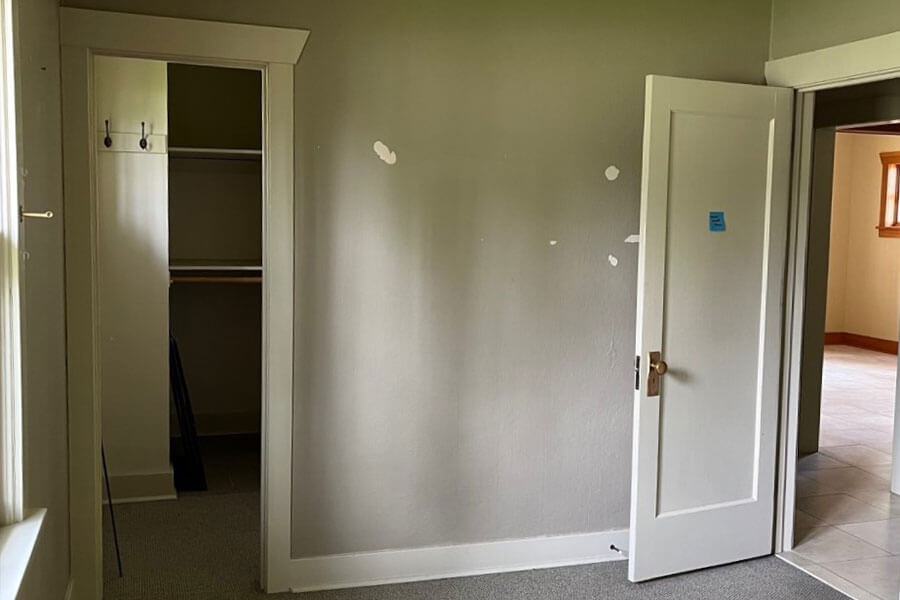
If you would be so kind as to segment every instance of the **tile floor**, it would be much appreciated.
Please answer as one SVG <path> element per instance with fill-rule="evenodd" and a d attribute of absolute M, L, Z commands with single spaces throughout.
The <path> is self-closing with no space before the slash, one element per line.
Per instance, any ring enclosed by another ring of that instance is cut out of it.
<path fill-rule="evenodd" d="M 891 494 L 889 486 L 892 451 L 896 357 L 846 346 L 827 346 L 825 356 L 819 453 L 801 458 L 798 463 L 795 548 L 784 557 L 858 600 L 896 600 L 900 591 L 900 496 Z"/>

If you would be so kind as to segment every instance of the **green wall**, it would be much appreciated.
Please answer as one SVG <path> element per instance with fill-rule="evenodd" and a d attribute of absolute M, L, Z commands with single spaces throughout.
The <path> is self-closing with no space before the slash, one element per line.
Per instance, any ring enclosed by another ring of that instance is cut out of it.
<path fill-rule="evenodd" d="M 17 0 L 13 3 L 17 24 L 16 57 L 19 127 L 19 166 L 25 172 L 22 203 L 27 210 L 52 210 L 56 216 L 51 220 L 29 219 L 24 222 L 21 249 L 28 253 L 20 275 L 22 298 L 23 340 L 24 503 L 26 508 L 47 508 L 47 514 L 17 598 L 21 600 L 39 600 L 64 597 L 69 579 L 68 441 L 67 421 L 64 282 L 60 82 L 60 65 L 58 40 L 58 15 L 56 0 Z"/>
<path fill-rule="evenodd" d="M 299 1 L 67 0 L 72 6 L 306 28 L 312 33 L 296 71 L 297 337 L 293 555 L 302 556 L 625 528 L 628 523 L 633 394 L 632 383 L 637 246 L 623 241 L 638 230 L 644 79 L 648 73 L 760 83 L 768 52 L 770 12 L 769 0 L 655 0 L 640 2 L 554 1 Z M 382 163 L 372 149 L 379 140 L 397 153 L 396 165 Z M 610 164 L 621 170 L 615 182 L 603 176 Z"/>
<path fill-rule="evenodd" d="M 773 0 L 772 22 L 771 57 L 778 58 L 894 32 L 900 30 L 900 7 L 896 0 Z"/>

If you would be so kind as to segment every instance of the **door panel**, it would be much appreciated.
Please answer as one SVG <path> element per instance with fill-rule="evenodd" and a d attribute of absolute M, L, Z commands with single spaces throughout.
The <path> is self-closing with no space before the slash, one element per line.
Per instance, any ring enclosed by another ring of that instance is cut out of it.
<path fill-rule="evenodd" d="M 636 350 L 641 358 L 641 389 L 636 392 L 632 498 L 630 579 L 637 581 L 771 553 L 772 546 L 777 414 L 779 392 L 780 334 L 788 197 L 792 92 L 784 89 L 650 76 L 647 85 Z M 658 350 L 669 368 L 660 378 L 659 396 L 648 395 L 649 353 Z"/>

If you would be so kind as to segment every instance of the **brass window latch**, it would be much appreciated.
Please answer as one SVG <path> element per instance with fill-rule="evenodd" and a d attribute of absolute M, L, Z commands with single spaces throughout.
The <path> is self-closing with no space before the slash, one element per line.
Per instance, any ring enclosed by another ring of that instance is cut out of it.
<path fill-rule="evenodd" d="M 41 212 L 29 212 L 24 210 L 24 207 L 20 207 L 20 222 L 23 222 L 25 218 L 51 219 L 54 217 L 54 213 L 49 210 Z"/>

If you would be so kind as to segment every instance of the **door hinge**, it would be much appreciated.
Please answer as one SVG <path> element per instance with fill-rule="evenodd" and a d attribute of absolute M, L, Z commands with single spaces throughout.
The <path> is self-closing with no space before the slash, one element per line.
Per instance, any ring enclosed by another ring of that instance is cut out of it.
<path fill-rule="evenodd" d="M 634 376 L 635 378 L 634 389 L 640 391 L 640 355 L 636 355 L 634 363 Z"/>

